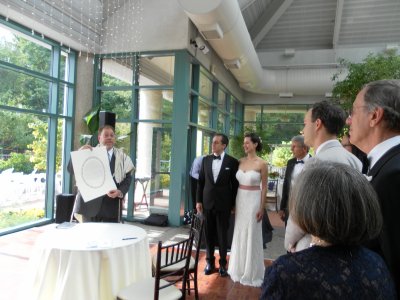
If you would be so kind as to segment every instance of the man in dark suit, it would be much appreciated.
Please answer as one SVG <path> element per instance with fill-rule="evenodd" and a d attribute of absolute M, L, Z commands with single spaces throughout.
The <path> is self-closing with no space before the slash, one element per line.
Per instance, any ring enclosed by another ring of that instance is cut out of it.
<path fill-rule="evenodd" d="M 378 195 L 383 218 L 383 230 L 376 241 L 372 241 L 369 247 L 382 255 L 394 279 L 398 295 L 400 295 L 400 219 L 398 215 L 400 211 L 400 80 L 381 80 L 367 84 L 358 94 L 353 104 L 352 111 L 346 122 L 350 125 L 350 142 L 366 153 L 370 164 L 370 168 L 367 176 Z"/>
<path fill-rule="evenodd" d="M 291 150 L 294 157 L 287 162 L 284 181 L 282 189 L 282 196 L 280 204 L 280 209 L 278 213 L 281 219 L 287 224 L 288 214 L 288 202 L 290 190 L 292 184 L 296 178 L 300 173 L 304 167 L 304 163 L 307 161 L 310 156 L 308 153 L 309 147 L 304 144 L 304 136 L 299 135 L 292 138 L 291 143 Z"/>
<path fill-rule="evenodd" d="M 213 154 L 207 156 L 203 159 L 199 175 L 197 194 L 197 202 L 196 207 L 198 212 L 203 213 L 205 221 L 206 258 L 207 264 L 204 270 L 206 276 L 210 274 L 215 270 L 215 259 L 214 254 L 216 242 L 218 242 L 220 258 L 219 263 L 219 272 L 220 276 L 227 276 L 227 271 L 226 267 L 227 261 L 227 235 L 231 211 L 235 207 L 235 203 L 238 186 L 238 182 L 236 178 L 236 173 L 238 169 L 238 161 L 224 152 L 228 145 L 229 141 L 226 135 L 218 133 L 213 137 L 212 148 Z"/>
<path fill-rule="evenodd" d="M 109 191 L 107 194 L 98 198 L 85 202 L 79 192 L 76 198 L 74 213 L 82 214 L 82 222 L 119 222 L 121 200 L 122 200 L 129 189 L 132 178 L 131 172 L 134 171 L 134 167 L 130 157 L 124 154 L 122 150 L 114 147 L 116 140 L 115 132 L 113 127 L 109 125 L 106 125 L 100 129 L 98 134 L 99 146 L 105 146 L 107 151 L 111 173 L 118 189 Z M 78 150 L 92 149 L 91 145 L 84 145 Z M 68 166 L 68 169 L 72 175 L 74 171 L 71 162 Z"/>

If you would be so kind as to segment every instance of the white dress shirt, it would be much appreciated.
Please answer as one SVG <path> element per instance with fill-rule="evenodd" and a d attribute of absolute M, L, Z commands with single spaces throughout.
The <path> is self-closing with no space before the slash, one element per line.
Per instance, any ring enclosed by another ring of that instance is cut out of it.
<path fill-rule="evenodd" d="M 216 182 L 221 168 L 222 162 L 224 158 L 225 153 L 223 152 L 220 154 L 221 158 L 222 159 L 213 159 L 212 166 L 212 170 L 214 181 L 215 182 Z M 212 154 L 215 155 L 217 154 Z"/>
<path fill-rule="evenodd" d="M 378 144 L 369 152 L 367 156 L 370 163 L 369 165 L 369 169 L 373 169 L 372 168 L 377 161 L 389 150 L 400 143 L 400 135 L 388 139 Z"/>
<path fill-rule="evenodd" d="M 297 161 L 298 161 L 302 160 L 304 163 L 296 163 L 291 176 L 291 184 L 293 185 L 294 182 L 297 176 L 300 174 L 304 167 L 304 164 L 306 163 L 310 156 L 308 153 L 306 156 L 301 159 L 297 159 Z"/>
<path fill-rule="evenodd" d="M 108 155 L 109 162 L 111 162 L 112 157 L 114 150 L 114 148 L 111 148 L 111 149 L 107 151 Z"/>

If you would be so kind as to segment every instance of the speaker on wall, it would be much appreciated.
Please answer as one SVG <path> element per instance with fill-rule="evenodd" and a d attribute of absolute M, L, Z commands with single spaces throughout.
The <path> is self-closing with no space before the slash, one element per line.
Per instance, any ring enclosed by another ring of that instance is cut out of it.
<path fill-rule="evenodd" d="M 100 111 L 99 118 L 99 128 L 100 128 L 106 125 L 110 125 L 111 126 L 115 129 L 116 115 L 115 113 L 103 111 Z"/>

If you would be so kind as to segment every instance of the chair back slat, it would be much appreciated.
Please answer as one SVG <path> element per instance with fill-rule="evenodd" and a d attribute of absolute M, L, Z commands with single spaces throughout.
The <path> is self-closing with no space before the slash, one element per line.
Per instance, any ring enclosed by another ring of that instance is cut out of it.
<path fill-rule="evenodd" d="M 182 281 L 182 299 L 185 299 L 186 291 L 186 284 L 188 271 L 192 250 L 194 235 L 191 233 L 188 238 L 179 242 L 172 244 L 163 246 L 161 240 L 158 244 L 157 255 L 157 259 L 155 273 L 155 286 L 154 299 L 157 300 L 159 296 L 159 291 L 167 287 L 175 284 L 180 281 Z M 178 263 L 184 261 L 186 262 L 181 267 L 167 272 L 163 270 L 170 266 Z M 168 277 L 168 281 L 164 284 L 160 284 L 160 280 Z"/>

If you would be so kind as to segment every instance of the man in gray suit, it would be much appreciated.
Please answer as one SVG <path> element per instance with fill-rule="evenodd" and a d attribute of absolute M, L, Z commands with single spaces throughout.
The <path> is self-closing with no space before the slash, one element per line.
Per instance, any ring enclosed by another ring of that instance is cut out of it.
<path fill-rule="evenodd" d="M 346 121 L 346 115 L 344 110 L 330 102 L 326 101 L 322 101 L 314 104 L 311 109 L 307 112 L 304 118 L 304 126 L 303 131 L 305 144 L 314 148 L 315 154 L 314 158 L 309 159 L 305 166 L 307 169 L 307 164 L 312 163 L 312 159 L 331 161 L 345 164 L 350 166 L 361 172 L 362 170 L 362 163 L 357 157 L 345 149 L 337 139 L 338 134 L 342 131 Z M 286 250 L 290 252 L 294 252 L 302 250 L 310 246 L 311 236 L 305 233 L 289 216 L 286 229 L 284 245 Z"/>
<path fill-rule="evenodd" d="M 349 165 L 361 172 L 362 168 L 362 163 L 356 156 L 346 150 L 337 139 L 338 134 L 342 131 L 346 121 L 346 115 L 343 109 L 327 101 L 323 101 L 314 104 L 310 110 L 306 114 L 304 120 L 304 126 L 303 131 L 305 144 L 314 148 L 316 158 L 320 160 L 325 160 L 342 163 Z"/>

